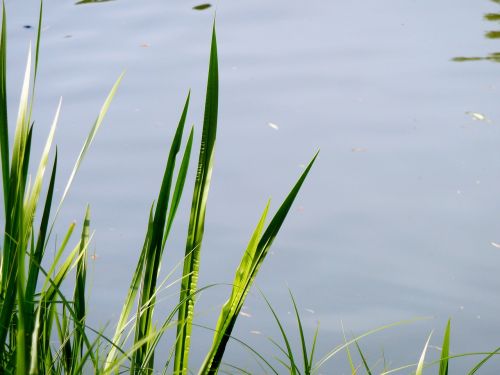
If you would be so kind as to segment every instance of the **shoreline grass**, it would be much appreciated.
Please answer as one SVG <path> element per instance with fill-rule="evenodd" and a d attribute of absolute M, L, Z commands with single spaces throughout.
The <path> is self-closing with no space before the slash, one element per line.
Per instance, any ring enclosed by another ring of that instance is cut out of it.
<path fill-rule="evenodd" d="M 0 152 L 4 206 L 4 225 L 0 257 L 0 374 L 82 374 L 90 371 L 96 374 L 156 374 L 155 361 L 158 344 L 168 329 L 175 330 L 174 350 L 163 371 L 186 375 L 194 372 L 189 363 L 196 297 L 209 286 L 198 287 L 198 278 L 209 190 L 214 162 L 218 116 L 218 96 L 219 86 L 216 30 L 213 24 L 201 141 L 190 214 L 178 303 L 172 310 L 162 316 L 155 310 L 158 293 L 163 283 L 158 280 L 161 264 L 168 256 L 168 238 L 183 194 L 191 156 L 195 127 L 186 130 L 186 119 L 190 106 L 190 91 L 187 95 L 170 148 L 157 198 L 151 205 L 146 233 L 113 336 L 109 337 L 87 325 L 87 270 L 88 248 L 92 238 L 90 227 L 91 209 L 87 207 L 83 217 L 79 238 L 74 246 L 70 245 L 76 235 L 76 222 L 70 224 L 46 270 L 42 265 L 53 227 L 77 173 L 103 121 L 123 76 L 118 76 L 84 142 L 58 204 L 54 200 L 54 187 L 57 175 L 58 155 L 53 143 L 62 104 L 60 100 L 42 153 L 37 161 L 31 156 L 31 146 L 37 130 L 32 114 L 37 74 L 43 7 L 41 2 L 34 57 L 28 54 L 16 125 L 9 129 L 6 87 L 7 76 L 6 57 L 7 53 L 6 12 L 3 3 L 0 42 Z M 197 373 L 201 375 L 221 373 L 225 351 L 230 339 L 246 345 L 232 334 L 245 300 L 264 261 L 317 157 L 316 153 L 269 221 L 270 201 L 266 204 L 236 270 L 228 298 L 220 311 L 211 343 L 207 343 L 205 359 Z M 290 291 L 290 296 L 297 325 L 300 351 L 295 354 L 290 335 L 267 298 L 263 297 L 280 331 L 283 344 L 271 340 L 281 357 L 277 361 L 287 374 L 318 374 L 321 366 L 342 351 L 346 351 L 352 374 L 373 372 L 359 342 L 363 337 L 409 322 L 399 322 L 380 327 L 351 339 L 344 337 L 344 342 L 316 360 L 319 327 L 314 333 L 312 341 L 308 343 L 295 298 Z M 416 363 L 396 369 L 384 369 L 382 373 L 387 374 L 414 368 L 416 375 L 422 375 L 429 366 L 438 367 L 438 375 L 448 375 L 450 359 L 471 355 L 484 356 L 470 371 L 470 375 L 476 373 L 493 357 L 500 354 L 500 348 L 484 353 L 450 354 L 450 320 L 443 334 L 441 358 L 437 361 L 426 363 L 426 354 L 431 338 L 430 334 Z M 268 370 L 276 374 L 280 373 L 265 356 L 247 345 Z M 72 296 L 65 295 L 60 288 L 63 284 L 74 285 Z M 32 162 L 38 162 L 36 173 L 31 177 L 28 172 Z M 241 367 L 231 366 L 232 372 L 247 373 Z M 9 130 L 15 131 L 13 145 L 9 143 Z M 360 364 L 356 364 L 350 348 L 358 355 Z"/>

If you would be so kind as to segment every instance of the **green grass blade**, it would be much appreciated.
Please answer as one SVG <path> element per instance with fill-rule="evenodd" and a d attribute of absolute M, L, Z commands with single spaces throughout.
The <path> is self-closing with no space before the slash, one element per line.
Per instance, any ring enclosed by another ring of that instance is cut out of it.
<path fill-rule="evenodd" d="M 346 353 L 348 361 L 351 371 L 351 375 L 356 375 L 357 372 L 356 367 L 352 358 L 352 357 L 349 345 L 347 345 L 346 348 Z M 344 343 L 347 344 L 347 340 L 343 324 L 341 321 L 342 329 L 342 330 L 344 341 Z"/>
<path fill-rule="evenodd" d="M 268 202 L 253 233 L 239 266 L 236 272 L 230 297 L 223 306 L 221 310 L 215 330 L 213 342 L 212 346 L 200 370 L 200 374 L 215 372 L 220 365 L 225 348 L 230 336 L 232 328 L 241 309 L 244 298 L 249 289 L 244 287 L 249 283 L 247 279 L 251 269 L 257 247 L 262 234 L 270 203 Z"/>
<path fill-rule="evenodd" d="M 261 294 L 269 308 L 272 313 L 275 320 L 278 325 L 280 331 L 287 350 L 287 356 L 290 363 L 289 367 L 291 375 L 300 374 L 299 370 L 296 363 L 291 346 L 285 331 L 278 316 L 269 301 L 262 292 Z"/>
<path fill-rule="evenodd" d="M 181 164 L 176 181 L 174 192 L 171 199 L 171 205 L 168 216 L 167 221 L 162 247 L 163 248 L 168 237 L 182 195 L 189 165 L 190 157 L 192 148 L 194 129 L 192 126 L 189 136 L 185 149 Z"/>
<path fill-rule="evenodd" d="M 115 95 L 119 85 L 122 80 L 125 73 L 123 72 L 118 78 L 111 89 L 86 139 L 78 156 L 69 178 L 56 211 L 56 218 L 66 197 L 76 174 L 86 154 L 94 139 L 97 132 L 101 125 L 108 110 L 112 100 Z"/>
<path fill-rule="evenodd" d="M 268 252 L 296 197 L 318 154 L 316 154 L 298 180 L 276 213 L 262 236 L 260 235 L 268 208 L 267 206 L 256 230 L 253 235 L 248 247 L 237 270 L 233 288 L 231 296 L 222 309 L 217 326 L 217 330 L 212 347 L 205 360 L 200 372 L 202 374 L 216 372 L 221 362 L 225 347 L 247 294 Z"/>
<path fill-rule="evenodd" d="M 468 375 L 473 375 L 485 364 L 489 361 L 492 357 L 500 352 L 500 347 L 494 351 L 490 353 L 482 360 L 469 371 Z"/>
<path fill-rule="evenodd" d="M 177 156 L 180 150 L 185 122 L 189 105 L 190 94 L 188 94 L 170 149 L 160 190 L 155 210 L 152 229 L 145 257 L 144 273 L 143 277 L 140 300 L 138 305 L 138 309 L 135 339 L 136 342 L 141 341 L 145 337 L 150 337 L 152 330 L 152 318 L 154 309 L 156 288 L 158 275 L 160 268 L 163 250 L 162 246 L 166 224 L 166 219 L 168 210 L 170 193 Z M 144 362 L 144 357 L 147 351 L 147 345 L 135 351 L 133 359 L 133 365 L 132 374 L 138 368 L 149 367 Z"/>
<path fill-rule="evenodd" d="M 126 324 L 135 301 L 135 299 L 139 290 L 143 267 L 144 267 L 144 261 L 153 226 L 153 207 L 151 207 L 149 216 L 147 233 L 145 239 L 130 286 L 128 290 L 126 299 L 123 305 L 121 314 L 112 340 L 113 344 L 107 356 L 104 366 L 104 370 L 107 371 L 113 362 L 116 356 L 117 347 L 119 347 Z"/>
<path fill-rule="evenodd" d="M 77 264 L 75 288 L 74 293 L 74 309 L 77 320 L 74 321 L 74 348 L 71 369 L 75 368 L 82 355 L 83 345 L 83 337 L 82 332 L 84 328 L 86 315 L 86 304 L 85 293 L 87 268 L 86 261 L 90 235 L 90 208 L 88 205 L 87 207 L 84 219 L 79 249 L 79 259 Z"/>
<path fill-rule="evenodd" d="M 355 341 L 355 344 L 359 354 L 362 360 L 363 365 L 368 375 L 372 375 L 372 373 L 367 362 L 365 357 L 357 341 Z"/>
<path fill-rule="evenodd" d="M 49 185 L 46 196 L 44 208 L 40 225 L 36 247 L 29 264 L 29 270 L 26 291 L 26 297 L 28 301 L 32 301 L 34 296 L 39 273 L 39 264 L 41 264 L 45 249 L 45 244 L 48 224 L 52 203 L 57 166 L 57 151 L 56 151 L 51 174 Z"/>
<path fill-rule="evenodd" d="M 319 323 L 318 321 L 317 326 L 314 335 L 313 339 L 312 346 L 309 359 L 309 363 L 311 367 L 311 372 L 312 370 L 312 366 L 314 362 L 313 362 L 316 346 L 318 336 L 319 332 Z"/>
<path fill-rule="evenodd" d="M 369 336 L 375 333 L 383 331 L 393 327 L 400 326 L 400 325 L 413 323 L 417 321 L 425 319 L 430 319 L 428 318 L 416 318 L 414 319 L 401 321 L 385 325 L 371 330 L 356 337 L 352 339 L 346 343 L 335 348 L 331 350 L 318 361 L 314 366 L 312 372 L 316 373 L 322 365 L 323 365 L 334 356 L 348 346 L 352 344 L 356 341 L 358 341 L 362 338 Z"/>
<path fill-rule="evenodd" d="M 308 353 L 303 329 L 302 324 L 296 303 L 292 293 L 289 288 L 289 292 L 293 305 L 299 330 L 300 337 L 301 343 L 301 347 L 303 356 L 304 366 L 304 374 L 309 375 L 312 365 L 313 364 L 308 362 Z"/>
<path fill-rule="evenodd" d="M 450 330 L 451 320 L 449 319 L 445 330 L 442 347 L 440 362 L 439 375 L 448 375 L 449 357 L 450 335 Z"/>
<path fill-rule="evenodd" d="M 181 286 L 180 301 L 187 301 L 179 308 L 177 338 L 174 361 L 174 373 L 183 375 L 187 373 L 192 326 L 194 302 L 193 296 L 197 286 L 199 268 L 200 252 L 203 235 L 207 200 L 212 172 L 217 126 L 218 100 L 218 66 L 215 23 L 212 34 L 209 68 L 202 135 L 198 166 L 192 202 L 185 256 L 186 255 L 183 271 L 185 277 Z"/>
<path fill-rule="evenodd" d="M 7 104 L 6 79 L 6 57 L 7 53 L 6 34 L 6 22 L 5 3 L 2 1 L 2 21 L 0 39 L 0 155 L 1 161 L 4 202 L 5 216 L 9 215 L 7 210 L 8 204 L 7 202 L 9 189 L 9 171 L 10 167 L 8 127 Z"/>

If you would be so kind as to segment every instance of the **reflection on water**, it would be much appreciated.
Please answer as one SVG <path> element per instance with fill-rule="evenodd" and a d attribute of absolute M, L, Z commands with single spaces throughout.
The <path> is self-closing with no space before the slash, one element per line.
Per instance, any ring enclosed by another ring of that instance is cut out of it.
<path fill-rule="evenodd" d="M 74 3 L 77 5 L 93 3 L 100 3 L 112 1 L 114 0 L 81 0 Z"/>
<path fill-rule="evenodd" d="M 472 57 L 456 57 L 451 60 L 458 62 L 473 61 L 485 61 L 500 62 L 500 52 L 495 52 L 483 57 L 478 56 Z M 486 21 L 494 22 L 498 23 L 500 20 L 500 13 L 488 13 L 483 16 Z M 489 39 L 500 39 L 500 30 L 490 30 L 485 33 L 485 37 Z M 500 5 L 500 0 L 489 0 L 495 3 Z"/>

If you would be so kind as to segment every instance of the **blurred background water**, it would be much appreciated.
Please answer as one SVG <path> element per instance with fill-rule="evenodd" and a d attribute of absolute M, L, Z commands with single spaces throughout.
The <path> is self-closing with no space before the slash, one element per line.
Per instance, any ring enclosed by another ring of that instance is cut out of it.
<path fill-rule="evenodd" d="M 417 362 L 426 339 L 433 328 L 431 357 L 437 357 L 446 320 L 452 318 L 452 353 L 491 351 L 499 345 L 500 242 L 500 128 L 498 40 L 500 26 L 491 14 L 500 13 L 498 1 L 335 0 L 331 1 L 215 1 L 206 10 L 195 10 L 196 1 L 122 0 L 77 5 L 73 2 L 46 0 L 37 91 L 34 156 L 40 151 L 59 97 L 63 95 L 63 108 L 57 138 L 60 160 L 58 192 L 59 196 L 84 139 L 110 87 L 123 69 L 127 73 L 103 126 L 82 167 L 59 218 L 56 232 L 61 236 L 70 220 L 81 222 L 87 202 L 91 205 L 94 234 L 89 321 L 96 327 L 115 324 L 142 244 L 150 205 L 157 194 L 171 137 L 189 88 L 193 92 L 189 118 L 199 141 L 207 70 L 211 26 L 216 12 L 220 67 L 220 108 L 216 160 L 209 200 L 199 284 L 229 283 L 266 200 L 272 196 L 275 210 L 309 159 L 321 147 L 319 158 L 256 281 L 292 333 L 296 329 L 287 287 L 294 292 L 310 336 L 320 321 L 318 358 L 343 341 L 341 321 L 349 337 L 389 323 L 424 316 L 432 319 L 395 328 L 359 341 L 370 363 L 380 371 L 384 357 L 391 368 Z M 34 43 L 38 1 L 7 1 L 9 43 L 8 68 L 10 113 L 14 115 L 30 39 Z M 280 354 L 265 337 L 279 338 L 278 327 L 255 288 L 233 333 L 269 357 Z M 188 184 L 163 265 L 165 275 L 182 259 L 192 185 Z M 229 293 L 228 285 L 213 287 L 199 298 L 197 322 L 214 328 L 217 312 Z M 226 360 L 255 373 L 263 373 L 247 350 L 235 343 L 229 349 Z M 211 332 L 201 328 L 195 330 L 192 366 L 196 368 L 210 342 Z M 350 373 L 345 353 L 340 353 L 322 368 L 322 374 Z M 177 299 L 177 286 L 167 289 L 156 315 L 160 321 Z M 451 373 L 464 373 L 483 357 L 452 361 Z M 497 374 L 500 363 L 493 360 L 481 373 Z M 165 347 L 165 360 L 172 337 L 168 335 Z"/>

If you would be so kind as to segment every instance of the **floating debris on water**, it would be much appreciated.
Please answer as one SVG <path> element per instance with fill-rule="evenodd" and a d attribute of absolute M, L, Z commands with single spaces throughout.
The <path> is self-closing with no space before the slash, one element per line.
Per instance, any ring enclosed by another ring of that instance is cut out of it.
<path fill-rule="evenodd" d="M 32 29 L 32 26 L 27 24 L 28 25 L 23 25 L 23 28 L 28 29 Z"/>
<path fill-rule="evenodd" d="M 150 44 L 148 43 L 143 43 L 139 46 L 142 48 L 149 48 L 150 46 Z"/>
<path fill-rule="evenodd" d="M 307 308 L 304 310 L 312 314 L 315 314 L 315 311 L 313 309 Z"/>
<path fill-rule="evenodd" d="M 258 335 L 262 335 L 262 332 L 257 330 L 251 330 L 250 333 L 253 334 Z"/>
<path fill-rule="evenodd" d="M 277 124 L 270 122 L 269 121 L 268 126 L 275 130 L 279 130 L 279 126 Z"/>
<path fill-rule="evenodd" d="M 489 123 L 491 123 L 491 119 L 490 121 L 484 114 L 478 112 L 474 112 L 468 111 L 464 113 L 468 115 L 475 121 L 481 121 Z"/>
<path fill-rule="evenodd" d="M 500 249 L 500 244 L 495 242 L 490 242 L 490 243 L 493 247 L 498 248 Z"/>
<path fill-rule="evenodd" d="M 208 3 L 203 3 L 205 4 L 201 4 L 193 7 L 192 9 L 195 10 L 199 10 L 199 11 L 207 9 L 211 7 L 212 5 Z"/>
<path fill-rule="evenodd" d="M 253 316 L 249 313 L 248 313 L 241 311 L 239 315 L 249 318 L 250 318 Z"/>

